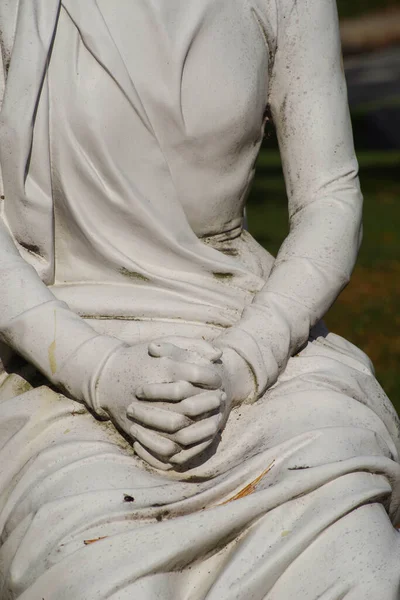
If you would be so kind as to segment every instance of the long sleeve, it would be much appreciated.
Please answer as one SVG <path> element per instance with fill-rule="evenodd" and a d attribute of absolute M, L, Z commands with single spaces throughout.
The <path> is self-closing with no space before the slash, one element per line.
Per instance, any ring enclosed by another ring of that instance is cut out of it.
<path fill-rule="evenodd" d="M 40 279 L 34 268 L 27 263 L 19 254 L 5 225 L 0 218 L 0 339 L 43 373 L 51 382 L 67 391 L 73 398 L 84 403 L 101 417 L 106 418 L 106 414 L 97 406 L 94 386 L 103 365 L 114 350 L 123 345 L 118 339 L 103 335 L 99 335 L 82 319 L 68 308 L 65 303 L 58 301 Z"/>
<path fill-rule="evenodd" d="M 269 89 L 269 102 L 277 131 L 289 203 L 290 232 L 279 251 L 273 270 L 264 288 L 255 296 L 253 304 L 246 308 L 238 325 L 224 335 L 224 344 L 236 347 L 251 365 L 257 380 L 258 394 L 274 383 L 290 356 L 306 342 L 311 328 L 325 314 L 349 280 L 357 256 L 362 234 L 362 199 L 357 175 L 358 167 L 354 152 L 341 52 L 338 18 L 335 0 L 278 0 L 278 27 L 277 46 Z"/>
<path fill-rule="evenodd" d="M 4 206 L 4 195 L 11 202 L 24 193 L 26 164 L 29 160 L 36 104 L 47 61 L 48 47 L 53 34 L 58 10 L 59 0 L 41 4 L 14 1 L 0 4 L 0 29 L 2 37 L 2 45 L 0 51 L 0 274 L 0 340 L 38 368 L 49 380 L 65 389 L 76 399 L 85 402 L 93 411 L 97 409 L 92 388 L 97 373 L 108 356 L 121 344 L 119 340 L 105 336 L 100 336 L 82 319 L 70 310 L 66 304 L 58 301 L 42 281 L 37 272 L 20 254 L 8 227 Z M 7 77 L 7 72 L 12 70 L 13 59 L 21 67 L 26 77 Z M 29 55 L 23 50 L 28 43 Z M 10 85 L 12 93 L 7 95 Z M 106 416 L 100 409 L 99 414 Z"/>

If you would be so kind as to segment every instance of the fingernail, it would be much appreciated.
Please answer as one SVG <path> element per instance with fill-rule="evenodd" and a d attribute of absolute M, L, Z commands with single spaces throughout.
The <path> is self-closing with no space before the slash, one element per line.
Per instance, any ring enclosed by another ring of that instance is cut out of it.
<path fill-rule="evenodd" d="M 128 407 L 127 411 L 127 415 L 130 416 L 134 417 L 135 415 L 135 409 L 132 407 Z"/>
<path fill-rule="evenodd" d="M 138 387 L 136 391 L 136 395 L 139 396 L 143 395 L 144 391 L 143 387 Z"/>
<path fill-rule="evenodd" d="M 221 401 L 225 402 L 227 399 L 227 394 L 224 392 L 222 392 L 221 397 Z"/>

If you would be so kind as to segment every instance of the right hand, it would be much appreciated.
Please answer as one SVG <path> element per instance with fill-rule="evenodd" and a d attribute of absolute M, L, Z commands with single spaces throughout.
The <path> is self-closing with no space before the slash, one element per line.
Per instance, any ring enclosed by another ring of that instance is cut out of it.
<path fill-rule="evenodd" d="M 107 413 L 114 424 L 132 441 L 136 442 L 137 427 L 128 416 L 127 410 L 136 399 L 136 392 L 140 393 L 148 384 L 167 385 L 169 397 L 175 394 L 178 400 L 182 395 L 186 398 L 202 394 L 208 390 L 206 404 L 215 393 L 216 398 L 210 401 L 214 404 L 221 402 L 222 394 L 220 390 L 222 383 L 220 376 L 212 364 L 212 356 L 219 352 L 204 341 L 205 354 L 210 356 L 210 360 L 202 357 L 193 350 L 180 348 L 168 342 L 163 344 L 162 339 L 152 344 L 145 343 L 118 348 L 107 361 L 96 383 L 97 401 L 102 409 Z M 166 410 L 163 415 L 168 422 L 170 432 L 181 430 L 192 423 L 189 416 Z M 163 460 L 181 451 L 178 443 L 164 436 L 158 436 L 158 453 Z M 147 435 L 154 438 L 153 428 L 148 428 Z"/>

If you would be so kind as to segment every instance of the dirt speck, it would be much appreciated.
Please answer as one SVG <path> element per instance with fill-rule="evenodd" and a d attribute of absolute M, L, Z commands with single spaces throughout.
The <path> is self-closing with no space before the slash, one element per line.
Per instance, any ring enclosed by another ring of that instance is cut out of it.
<path fill-rule="evenodd" d="M 34 244 L 30 244 L 23 241 L 17 240 L 20 246 L 26 250 L 28 252 L 32 254 L 38 255 L 40 256 L 40 247 Z"/>

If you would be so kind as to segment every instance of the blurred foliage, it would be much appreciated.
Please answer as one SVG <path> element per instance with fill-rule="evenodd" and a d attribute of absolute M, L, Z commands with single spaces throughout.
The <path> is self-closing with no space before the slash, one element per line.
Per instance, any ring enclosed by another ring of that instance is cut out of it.
<path fill-rule="evenodd" d="M 400 6 L 400 0 L 337 0 L 339 13 L 341 18 L 352 17 L 361 15 L 370 12 L 388 8 L 395 6 Z"/>

